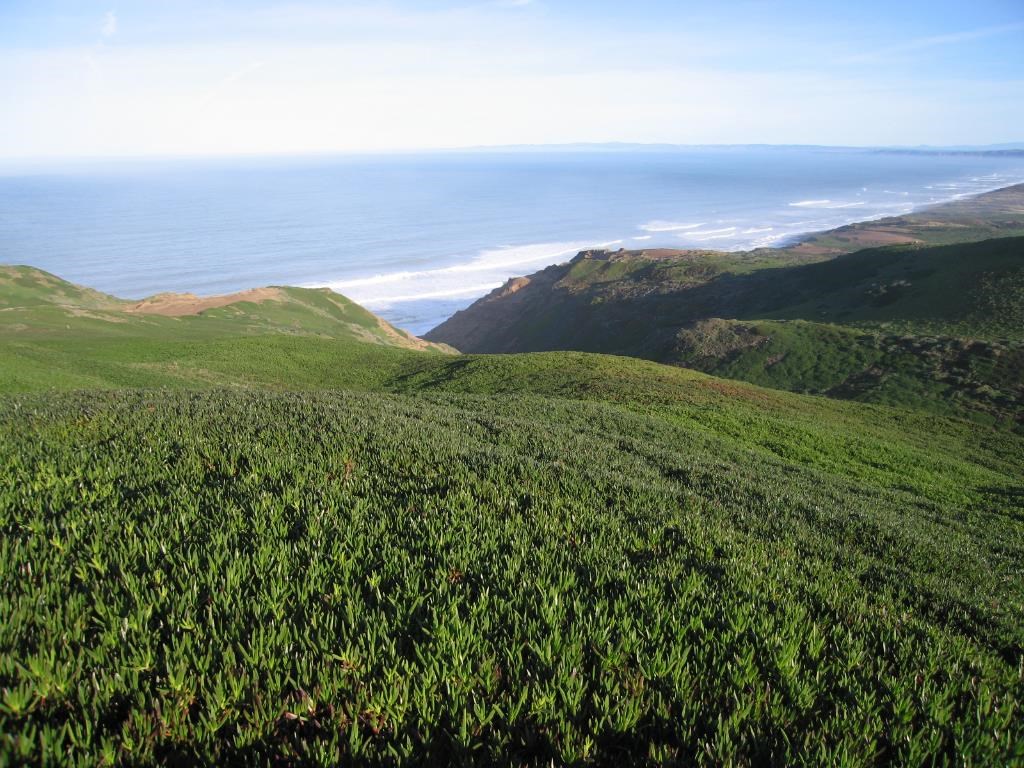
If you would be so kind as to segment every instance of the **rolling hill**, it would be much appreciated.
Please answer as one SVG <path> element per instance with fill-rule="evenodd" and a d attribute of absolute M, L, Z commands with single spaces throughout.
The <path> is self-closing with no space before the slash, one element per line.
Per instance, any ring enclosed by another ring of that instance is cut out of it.
<path fill-rule="evenodd" d="M 1019 424 L 1024 420 L 1024 391 L 1019 373 L 1024 355 L 1024 237 L 994 237 L 976 242 L 954 242 L 959 238 L 1024 231 L 1024 186 L 941 207 L 926 213 L 844 228 L 783 250 L 736 253 L 652 250 L 582 252 L 572 261 L 508 283 L 424 336 L 429 340 L 448 343 L 466 352 L 514 352 L 576 350 L 634 356 L 797 391 L 924 408 L 937 412 Z M 901 238 L 913 241 L 842 252 L 869 242 L 893 242 Z"/>
<path fill-rule="evenodd" d="M 0 267 L 0 390 L 13 391 L 52 387 L 191 387 L 202 381 L 209 385 L 234 386 L 248 383 L 292 387 L 325 382 L 325 365 L 330 367 L 334 385 L 355 384 L 355 378 L 374 370 L 373 360 L 384 366 L 413 350 L 449 355 L 455 351 L 443 345 L 428 343 L 397 329 L 351 301 L 326 289 L 270 287 L 228 296 L 199 298 L 188 294 L 164 294 L 136 302 L 122 300 L 74 285 L 32 267 Z"/>
<path fill-rule="evenodd" d="M 0 759 L 11 764 L 525 764 L 756 765 L 1010 764 L 1023 758 L 1024 542 L 1023 436 L 1011 430 L 899 408 L 794 394 L 644 360 L 578 352 L 466 356 L 407 337 L 335 293 L 265 288 L 223 301 L 177 297 L 124 302 L 18 267 L 0 281 L 0 565 Z"/>

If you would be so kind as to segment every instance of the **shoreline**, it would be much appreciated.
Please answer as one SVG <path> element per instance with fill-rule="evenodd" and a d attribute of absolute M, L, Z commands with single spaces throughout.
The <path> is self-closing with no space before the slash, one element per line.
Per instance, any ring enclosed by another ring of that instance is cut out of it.
<path fill-rule="evenodd" d="M 874 226 L 885 226 L 908 217 L 920 216 L 931 210 L 963 204 L 1019 187 L 1024 189 L 1024 178 L 1003 183 L 977 191 L 959 193 L 910 208 L 900 213 L 881 213 L 861 218 L 849 219 L 838 225 L 787 234 L 771 245 L 739 246 L 735 248 L 720 248 L 673 244 L 658 239 L 658 230 L 644 228 L 645 234 L 581 247 L 577 250 L 564 249 L 557 254 L 568 257 L 558 261 L 532 264 L 532 271 L 505 272 L 503 279 L 492 281 L 485 286 L 480 285 L 454 291 L 392 297 L 388 300 L 375 297 L 362 298 L 346 292 L 344 284 L 383 284 L 404 274 L 412 276 L 473 271 L 472 265 L 485 255 L 502 249 L 482 250 L 475 259 L 461 264 L 413 273 L 387 273 L 349 280 L 311 283 L 306 287 L 328 287 L 345 295 L 396 325 L 418 335 L 429 332 L 461 310 L 466 308 L 512 280 L 519 279 L 549 267 L 567 264 L 581 252 L 603 250 L 612 245 L 620 245 L 625 253 L 640 253 L 651 251 L 682 254 L 695 252 L 733 256 L 745 254 L 798 253 L 825 256 L 847 250 L 841 248 L 821 249 L 815 242 L 830 237 L 841 237 L 851 230 L 869 230 Z M 412 328 L 401 320 L 396 310 L 403 304 L 419 302 L 439 301 L 444 299 L 459 305 L 443 315 L 438 313 L 435 319 L 420 321 Z M 903 238 L 880 235 L 881 242 L 864 242 L 863 247 L 916 241 L 910 237 Z M 509 250 L 554 246 L 562 244 L 530 244 L 522 246 L 508 246 Z M 640 247 L 628 247 L 631 241 L 643 242 Z M 681 230 L 695 225 L 674 225 Z M 803 201 L 827 203 L 831 201 Z"/>
<path fill-rule="evenodd" d="M 416 205 L 409 209 L 391 190 L 405 189 L 386 174 L 360 205 L 366 215 L 358 220 L 331 195 L 347 193 L 356 181 L 377 179 L 380 169 L 363 168 L 355 178 L 336 181 L 333 169 L 286 169 L 266 179 L 287 184 L 285 202 L 261 202 L 266 196 L 247 197 L 251 169 L 243 167 L 227 179 L 190 178 L 187 190 L 207 203 L 197 208 L 190 197 L 181 214 L 170 217 L 161 210 L 176 211 L 184 181 L 146 176 L 134 180 L 130 197 L 120 183 L 99 187 L 111 207 L 103 217 L 90 217 L 77 196 L 93 189 L 93 183 L 37 182 L 36 187 L 0 186 L 0 195 L 11 202 L 11 215 L 0 226 L 0 251 L 11 261 L 34 264 L 79 283 L 138 301 L 167 290 L 210 298 L 267 285 L 327 286 L 414 332 L 424 333 L 510 278 L 569 261 L 580 251 L 600 248 L 698 250 L 728 253 L 795 248 L 847 228 L 975 198 L 1024 182 L 1024 162 L 879 161 L 863 170 L 843 156 L 822 166 L 804 158 L 798 168 L 759 153 L 723 161 L 629 160 L 607 166 L 601 160 L 546 164 L 529 180 L 506 164 L 412 168 L 409 173 L 429 173 L 446 187 L 409 197 Z M 557 182 L 541 206 L 516 195 Z M 478 205 L 461 185 L 469 181 L 495 191 Z M 141 191 L 162 205 L 153 214 L 135 198 Z M 51 188 L 60 193 L 52 204 L 38 193 Z M 265 213 L 257 227 L 249 228 L 254 211 Z"/>
<path fill-rule="evenodd" d="M 795 235 L 787 242 L 781 242 L 775 246 L 768 246 L 763 250 L 783 250 L 792 248 L 820 236 L 859 225 L 871 224 L 881 222 L 887 219 L 897 219 L 902 217 L 920 214 L 932 209 L 978 199 L 984 196 L 1007 191 L 1017 187 L 1024 187 L 1024 178 L 1007 184 L 1002 184 L 980 191 L 956 194 L 946 199 L 930 202 L 920 206 L 914 206 L 907 212 L 894 215 L 886 214 L 880 214 L 860 219 L 852 220 L 842 225 L 821 230 L 809 231 Z M 748 253 L 760 249 L 745 249 Z"/>
<path fill-rule="evenodd" d="M 642 248 L 620 248 L 624 255 L 643 256 L 657 253 L 657 258 L 670 258 L 681 255 L 699 253 L 706 256 L 739 257 L 743 255 L 770 256 L 802 255 L 821 258 L 870 247 L 906 242 L 924 242 L 899 227 L 922 226 L 916 219 L 926 220 L 929 212 L 937 212 L 940 217 L 978 215 L 985 209 L 986 198 L 994 198 L 992 210 L 1024 214 L 1024 180 L 969 194 L 959 194 L 945 200 L 920 206 L 907 213 L 854 220 L 836 227 L 794 235 L 788 243 L 772 246 L 733 250 L 693 247 L 664 247 L 655 239 L 645 240 Z M 436 301 L 446 298 L 458 298 L 460 306 L 436 320 L 421 321 L 412 325 L 395 317 L 396 312 L 380 309 L 380 302 L 362 300 L 338 283 L 349 282 L 370 285 L 387 280 L 391 275 L 295 285 L 301 288 L 327 288 L 359 304 L 398 328 L 417 336 L 422 336 L 450 319 L 453 315 L 508 284 L 548 267 L 568 264 L 581 253 L 606 251 L 609 246 L 623 245 L 627 240 L 621 239 L 586 245 L 581 242 L 525 245 L 539 249 L 547 254 L 541 261 L 551 256 L 564 257 L 556 262 L 536 263 L 533 271 L 507 275 L 499 282 L 472 285 L 452 294 L 422 295 L 394 300 L 396 306 L 417 301 Z M 139 298 L 126 298 L 106 293 L 107 298 L 130 306 L 139 314 L 193 314 L 201 309 L 219 306 L 288 287 L 286 282 L 247 288 L 241 291 L 210 293 L 164 291 Z M 479 254 L 475 260 L 463 264 L 405 273 L 411 275 L 427 273 L 471 274 L 488 268 L 485 257 Z M 482 252 L 489 255 L 516 248 L 509 246 Z M 843 246 L 821 244 L 833 240 L 843 240 Z M 183 304 L 181 311 L 173 310 L 177 303 Z M 1009 204 L 1004 198 L 1015 198 Z M 530 258 L 521 264 L 531 264 Z"/>

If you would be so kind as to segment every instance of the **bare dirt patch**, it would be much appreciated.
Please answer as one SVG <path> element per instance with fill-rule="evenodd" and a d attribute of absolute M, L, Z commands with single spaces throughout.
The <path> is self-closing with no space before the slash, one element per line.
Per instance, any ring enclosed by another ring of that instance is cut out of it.
<path fill-rule="evenodd" d="M 132 313 L 158 315 L 173 317 L 196 315 L 206 310 L 226 306 L 240 302 L 250 302 L 259 303 L 267 301 L 282 301 L 285 297 L 279 288 L 265 287 L 219 296 L 200 297 L 189 293 L 178 294 L 172 293 L 158 294 L 126 307 L 126 311 Z"/>
<path fill-rule="evenodd" d="M 380 318 L 376 318 L 380 330 L 394 345 L 411 349 L 420 350 L 431 350 L 449 353 L 455 351 L 447 345 L 432 343 L 396 328 Z"/>

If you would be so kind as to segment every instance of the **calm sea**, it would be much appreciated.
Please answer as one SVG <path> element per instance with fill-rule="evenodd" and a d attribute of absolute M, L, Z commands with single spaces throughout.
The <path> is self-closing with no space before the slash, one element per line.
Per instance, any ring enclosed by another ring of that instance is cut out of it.
<path fill-rule="evenodd" d="M 511 277 L 569 259 L 580 249 L 601 245 L 618 247 L 691 246 L 736 249 L 781 243 L 801 234 L 908 210 L 1024 180 L 1024 157 L 895 153 L 811 148 L 697 148 L 660 150 L 471 152 L 380 156 L 113 162 L 0 168 L 0 263 L 25 263 L 126 298 L 170 290 L 211 294 L 270 284 L 330 286 L 409 330 L 420 334 Z"/>

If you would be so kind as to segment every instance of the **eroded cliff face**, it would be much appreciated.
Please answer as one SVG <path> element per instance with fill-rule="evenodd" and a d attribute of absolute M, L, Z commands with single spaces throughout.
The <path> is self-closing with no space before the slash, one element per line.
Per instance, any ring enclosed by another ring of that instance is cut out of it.
<path fill-rule="evenodd" d="M 466 353 L 500 353 L 566 350 L 606 352 L 658 359 L 661 348 L 671 341 L 670 325 L 706 315 L 728 298 L 721 295 L 722 287 L 730 294 L 735 287 L 716 285 L 712 291 L 692 292 L 697 288 L 707 288 L 733 259 L 732 255 L 706 251 L 666 249 L 623 250 L 583 250 L 566 264 L 551 266 L 530 276 L 514 278 L 426 334 L 426 340 L 448 344 Z"/>
<path fill-rule="evenodd" d="M 530 316 L 531 310 L 552 302 L 552 292 L 559 280 L 569 268 L 569 264 L 550 267 L 532 275 L 512 278 L 503 285 L 475 302 L 467 309 L 458 311 L 450 318 L 423 336 L 428 341 L 448 344 L 464 352 L 476 353 L 483 352 L 509 352 L 518 348 L 524 341 L 516 334 L 515 329 L 524 319 Z"/>

